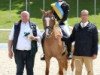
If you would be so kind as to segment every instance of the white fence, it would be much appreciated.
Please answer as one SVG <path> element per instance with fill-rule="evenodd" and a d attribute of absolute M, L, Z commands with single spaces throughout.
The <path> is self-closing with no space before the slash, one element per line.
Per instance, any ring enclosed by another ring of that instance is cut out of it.
<path fill-rule="evenodd" d="M 0 31 L 10 31 L 12 29 L 0 29 Z"/>
<path fill-rule="evenodd" d="M 0 31 L 10 31 L 12 29 L 0 29 Z M 97 31 L 100 33 L 100 30 Z"/>

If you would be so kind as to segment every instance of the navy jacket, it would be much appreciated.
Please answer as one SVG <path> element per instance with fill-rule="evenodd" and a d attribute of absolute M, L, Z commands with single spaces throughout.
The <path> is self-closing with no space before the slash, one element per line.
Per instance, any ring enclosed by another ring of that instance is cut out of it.
<path fill-rule="evenodd" d="M 76 24 L 73 29 L 71 36 L 67 39 L 65 40 L 68 42 L 75 42 L 74 49 L 75 47 L 74 55 L 77 56 L 93 56 L 95 53 L 97 56 L 98 50 L 98 33 L 97 29 L 95 25 L 89 22 L 87 26 L 83 28 L 81 27 L 80 23 Z"/>

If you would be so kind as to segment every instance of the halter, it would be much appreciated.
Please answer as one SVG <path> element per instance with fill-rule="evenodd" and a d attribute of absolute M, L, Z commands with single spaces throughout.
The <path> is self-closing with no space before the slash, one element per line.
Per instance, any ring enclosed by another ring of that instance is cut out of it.
<path fill-rule="evenodd" d="M 45 26 L 45 33 L 46 35 L 46 30 L 48 30 L 48 34 L 47 38 L 51 37 L 49 36 L 54 32 L 52 31 L 54 26 L 49 24 L 49 26 Z M 47 16 L 43 17 L 43 20 L 45 20 L 45 18 L 51 18 L 49 19 L 55 21 L 55 19 L 54 15 L 50 16 Z"/>
<path fill-rule="evenodd" d="M 46 29 L 49 29 L 49 37 L 48 38 L 52 35 L 53 31 L 53 27 L 47 26 Z M 46 34 L 46 31 L 45 32 Z"/>

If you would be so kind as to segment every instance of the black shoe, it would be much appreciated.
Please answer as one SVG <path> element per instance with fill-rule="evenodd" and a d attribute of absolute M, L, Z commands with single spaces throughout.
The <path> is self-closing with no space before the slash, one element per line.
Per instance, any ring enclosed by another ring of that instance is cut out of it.
<path fill-rule="evenodd" d="M 40 58 L 42 59 L 40 60 L 45 60 L 45 56 L 44 56 Z"/>

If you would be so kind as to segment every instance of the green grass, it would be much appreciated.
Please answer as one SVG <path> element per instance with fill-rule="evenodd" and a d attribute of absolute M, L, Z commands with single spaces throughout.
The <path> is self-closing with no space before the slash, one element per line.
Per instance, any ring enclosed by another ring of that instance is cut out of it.
<path fill-rule="evenodd" d="M 3 28 L 11 28 L 15 22 L 17 22 L 20 18 L 20 12 L 24 10 L 25 10 L 25 2 L 22 1 L 24 0 L 12 0 L 12 9 L 10 13 L 9 8 L 9 4 L 8 6 L 9 0 L 0 0 L 0 29 Z M 94 2 L 93 1 L 95 0 L 79 0 L 80 1 L 79 12 L 83 9 L 85 9 L 89 10 L 90 14 L 89 20 L 94 23 L 95 23 L 98 29 L 100 29 L 100 3 L 99 5 L 100 1 L 100 0 L 97 0 L 97 13 L 95 14 L 97 14 L 95 17 L 93 7 Z M 31 17 L 31 21 L 36 23 L 39 27 L 40 28 L 42 29 L 43 27 L 41 17 L 42 17 L 42 13 L 41 13 L 40 9 L 42 9 L 42 0 L 30 0 L 30 2 L 28 4 L 28 10 L 30 13 Z M 74 24 L 80 21 L 80 19 L 77 19 L 76 15 L 77 13 L 76 14 L 77 10 L 76 12 L 77 7 L 75 6 L 77 6 L 76 2 L 77 0 L 66 0 L 70 5 L 69 19 L 68 20 L 69 25 L 74 26 Z M 0 32 L 0 42 L 7 42 L 8 34 L 9 33 L 4 32 Z M 46 4 L 45 7 L 46 5 L 46 10 L 50 9 L 50 5 L 51 3 L 57 1 L 55 0 L 46 0 Z M 3 35 L 4 34 L 6 35 Z"/>
<path fill-rule="evenodd" d="M 0 31 L 0 43 L 4 43 L 9 41 L 8 40 L 9 32 L 5 31 L 4 33 L 4 31 Z"/>
<path fill-rule="evenodd" d="M 0 3 L 0 28 L 11 28 L 15 21 L 16 22 L 20 19 L 20 15 L 19 17 L 21 11 L 25 10 L 25 2 L 22 1 L 24 0 L 12 0 L 12 10 L 10 13 L 9 8 L 9 4 L 8 6 L 9 0 L 1 0 Z M 98 15 L 94 16 L 93 0 L 79 0 L 80 1 L 79 12 L 83 9 L 88 9 L 90 12 L 90 21 L 96 24 L 98 28 L 99 30 L 100 28 L 100 21 L 99 23 L 100 15 L 100 0 L 97 0 L 97 14 Z M 31 16 L 31 21 L 32 21 L 38 24 L 41 29 L 42 27 L 42 23 L 41 19 L 42 15 L 40 10 L 42 7 L 42 0 L 30 0 L 29 4 L 28 5 L 28 11 L 30 12 Z M 67 1 L 70 5 L 69 21 L 69 24 L 73 26 L 77 21 L 76 14 L 76 5 L 77 7 L 76 2 L 77 0 L 67 0 Z M 55 1 L 57 0 L 46 0 L 46 10 L 49 9 L 50 9 L 50 4 Z"/>

